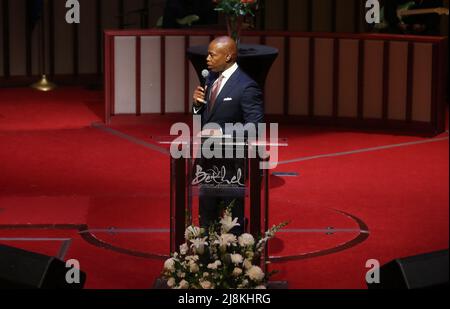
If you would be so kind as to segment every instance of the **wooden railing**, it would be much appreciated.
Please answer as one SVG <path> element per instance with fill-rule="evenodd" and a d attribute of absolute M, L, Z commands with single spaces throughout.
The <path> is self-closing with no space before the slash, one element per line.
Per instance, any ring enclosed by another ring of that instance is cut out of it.
<path fill-rule="evenodd" d="M 277 48 L 280 53 L 270 72 L 266 82 L 265 101 L 266 114 L 272 119 L 287 121 L 354 126 L 363 128 L 398 129 L 427 134 L 434 134 L 444 131 L 445 110 L 446 58 L 447 39 L 442 37 L 409 36 L 365 34 L 301 33 L 291 32 L 245 32 L 242 42 L 269 45 Z M 193 89 L 198 85 L 199 81 L 185 54 L 187 47 L 195 45 L 206 45 L 213 37 L 224 33 L 207 31 L 105 31 L 105 92 L 106 122 L 111 121 L 112 117 L 123 115 L 143 116 L 147 114 L 189 113 Z"/>

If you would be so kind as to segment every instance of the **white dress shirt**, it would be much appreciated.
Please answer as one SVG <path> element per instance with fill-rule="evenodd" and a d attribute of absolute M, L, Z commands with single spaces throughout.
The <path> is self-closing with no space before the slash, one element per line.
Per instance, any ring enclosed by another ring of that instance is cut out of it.
<path fill-rule="evenodd" d="M 232 75 L 238 68 L 238 64 L 236 63 L 234 63 L 231 67 L 224 71 L 221 75 L 223 76 L 222 83 L 217 95 L 218 97 L 220 94 L 220 93 L 227 82 Z M 218 79 L 214 82 L 217 83 Z"/>

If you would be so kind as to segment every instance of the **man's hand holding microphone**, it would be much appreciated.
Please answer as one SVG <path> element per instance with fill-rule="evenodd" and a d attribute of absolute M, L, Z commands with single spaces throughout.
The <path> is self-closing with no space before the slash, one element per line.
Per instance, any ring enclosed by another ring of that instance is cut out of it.
<path fill-rule="evenodd" d="M 206 92 L 207 88 L 206 83 L 206 79 L 207 79 L 209 75 L 209 71 L 207 70 L 203 70 L 201 74 L 204 79 L 204 83 L 202 88 L 202 86 L 198 86 L 194 92 L 193 97 L 194 102 L 194 106 L 198 108 L 201 107 L 202 104 L 207 104 L 206 97 Z"/>
<path fill-rule="evenodd" d="M 200 86 L 198 86 L 194 92 L 193 97 L 194 102 L 193 102 L 195 107 L 201 107 L 202 104 L 206 104 L 207 103 L 205 99 L 206 93 L 206 85 L 204 88 Z"/>

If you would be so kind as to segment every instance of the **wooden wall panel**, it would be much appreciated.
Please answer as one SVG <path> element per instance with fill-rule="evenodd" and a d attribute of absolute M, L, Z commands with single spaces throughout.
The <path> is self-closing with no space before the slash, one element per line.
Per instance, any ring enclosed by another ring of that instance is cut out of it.
<path fill-rule="evenodd" d="M 314 95 L 315 99 L 314 104 L 314 116 L 331 116 L 333 111 L 332 105 L 333 101 L 333 39 L 315 39 L 315 66 Z"/>
<path fill-rule="evenodd" d="M 266 18 L 265 23 L 267 31 L 268 30 L 283 30 L 284 26 L 284 12 L 283 1 L 277 0 L 266 0 L 266 9 L 265 14 Z"/>
<path fill-rule="evenodd" d="M 301 31 L 305 32 L 308 31 L 308 0 L 289 0 L 288 15 L 288 27 L 289 31 Z"/>
<path fill-rule="evenodd" d="M 408 43 L 400 42 L 391 42 L 390 55 L 389 80 L 389 112 L 388 110 L 389 119 L 400 120 L 406 120 L 406 103 L 407 81 L 407 65 L 408 47 Z"/>
<path fill-rule="evenodd" d="M 164 14 L 164 5 L 166 0 L 151 0 L 153 1 L 149 1 L 149 27 L 152 28 L 156 27 L 157 20 Z"/>
<path fill-rule="evenodd" d="M 47 6 L 44 6 L 44 14 L 39 23 L 43 23 L 45 31 L 43 35 L 45 44 L 44 49 L 45 56 L 40 55 L 42 38 L 41 30 L 40 29 L 41 25 L 37 24 L 33 35 L 36 36 L 34 45 L 33 46 L 33 52 L 36 53 L 34 60 L 37 64 L 36 65 L 37 69 L 37 73 L 41 74 L 43 73 L 50 74 L 50 68 L 53 67 L 54 69 L 54 57 L 51 61 L 50 53 L 52 52 L 51 47 L 50 37 L 53 36 L 54 38 L 54 30 L 50 27 L 51 23 L 51 16 L 50 12 L 54 12 L 55 0 L 48 0 Z M 44 57 L 45 67 L 42 68 L 45 71 L 41 72 L 40 64 Z M 53 23 L 54 25 L 54 18 Z"/>
<path fill-rule="evenodd" d="M 266 29 L 271 30 L 282 30 L 286 24 L 289 31 L 307 31 L 310 18 L 314 31 L 333 31 L 332 21 L 336 22 L 335 27 L 337 32 L 351 32 L 358 29 L 364 30 L 364 20 L 363 16 L 365 12 L 364 1 L 354 0 L 290 0 L 286 1 L 274 0 L 267 0 L 267 9 L 265 13 Z M 54 28 L 50 30 L 48 19 L 46 23 L 47 32 L 46 37 L 46 52 L 47 73 L 52 66 L 55 74 L 74 74 L 74 57 L 73 26 L 66 24 L 65 19 L 66 10 L 64 0 L 48 0 L 48 4 L 53 4 L 54 17 L 53 22 Z M 97 73 L 97 48 L 104 46 L 97 43 L 96 4 L 97 0 L 80 0 L 82 22 L 79 26 L 79 40 L 78 45 L 79 59 L 78 70 L 80 74 L 89 73 Z M 26 19 L 25 0 L 9 0 L 10 56 L 9 66 L 12 76 L 26 75 L 26 42 L 25 33 Z M 101 10 L 102 29 L 118 29 L 119 0 L 101 0 Z M 123 0 L 124 12 L 141 9 L 148 3 L 150 15 L 150 24 L 163 14 L 164 0 L 153 1 L 141 0 Z M 35 31 L 32 35 L 31 58 L 31 72 L 35 75 L 39 73 L 39 31 Z M 125 18 L 126 22 L 135 23 L 128 28 L 138 28 L 140 25 L 139 14 L 132 14 Z M 49 32 L 54 33 L 54 59 L 50 60 L 50 49 Z M 442 16 L 442 33 L 448 36 L 448 16 Z M 259 37 L 249 37 L 243 39 L 243 43 L 259 43 Z M 3 49 L 0 48 L 0 74 L 3 74 Z M 336 1 L 336 12 L 332 12 L 332 1 Z M 308 3 L 312 3 L 313 14 L 310 16 Z M 0 37 L 0 47 L 2 43 L 4 38 Z M 0 34 L 3 25 L 0 21 Z M 448 0 L 443 1 L 448 7 Z M 1 4 L 7 0 L 0 0 Z M 47 19 L 50 14 L 47 10 Z M 283 7 L 286 2 L 288 7 Z M 99 53 L 103 56 L 103 50 Z M 102 61 L 100 68 L 104 65 Z"/>
<path fill-rule="evenodd" d="M 366 41 L 365 44 L 364 79 L 364 96 L 363 98 L 364 102 L 363 109 L 364 113 L 363 117 L 366 119 L 381 119 L 383 115 L 383 65 L 384 41 Z"/>
<path fill-rule="evenodd" d="M 81 22 L 79 25 L 79 73 L 82 74 L 89 74 L 96 73 L 97 69 L 97 43 L 97 34 L 94 30 L 97 26 L 97 20 L 96 1 L 90 0 L 80 0 L 81 12 Z"/>
<path fill-rule="evenodd" d="M 130 29 L 139 29 L 140 27 L 140 15 L 132 11 L 140 10 L 144 8 L 144 0 L 125 0 L 124 3 L 125 23 L 130 24 L 125 28 Z"/>
<path fill-rule="evenodd" d="M 359 0 L 336 0 L 336 32 L 355 32 L 355 26 L 354 24 L 355 20 L 354 16 L 355 12 L 355 6 L 354 2 Z"/>
<path fill-rule="evenodd" d="M 141 113 L 161 113 L 161 81 L 160 77 L 161 71 L 161 39 L 158 35 L 153 37 L 142 37 L 141 40 Z"/>
<path fill-rule="evenodd" d="M 289 101 L 289 115 L 308 115 L 309 97 L 309 54 L 309 38 L 292 38 L 290 44 L 291 44 L 290 61 L 290 68 L 291 66 L 289 81 L 290 86 Z"/>
<path fill-rule="evenodd" d="M 115 40 L 115 70 L 115 107 L 114 109 L 116 114 L 135 114 L 136 112 L 136 49 L 135 51 L 136 43 L 136 37 L 116 37 Z"/>
<path fill-rule="evenodd" d="M 102 25 L 101 26 L 103 31 L 104 30 L 118 29 L 118 19 L 117 17 L 119 13 L 119 6 L 118 4 L 119 0 L 101 0 L 101 5 L 102 9 L 101 16 Z M 100 44 L 100 45 L 102 49 L 103 50 L 103 44 Z M 102 70 L 104 65 L 103 60 L 102 62 Z M 103 32 L 102 30 L 102 36 L 103 37 L 104 37 Z M 104 53 L 102 50 L 102 56 Z"/>
<path fill-rule="evenodd" d="M 166 59 L 165 63 L 166 69 L 166 78 L 165 83 L 166 87 L 166 91 L 165 95 L 166 99 L 166 113 L 184 113 L 185 83 L 184 66 L 185 68 L 185 45 L 184 36 L 172 36 L 170 37 L 166 37 Z"/>
<path fill-rule="evenodd" d="M 416 43 L 414 47 L 415 48 L 414 55 L 414 62 L 413 66 L 414 70 L 413 82 L 413 86 L 412 119 L 415 121 L 422 121 L 427 122 L 431 121 L 431 105 L 430 103 L 432 99 L 432 44 Z"/>
<path fill-rule="evenodd" d="M 358 95 L 358 84 L 359 42 L 358 40 L 340 40 L 339 74 L 339 78 L 338 117 L 357 117 Z"/>
<path fill-rule="evenodd" d="M 4 51 L 3 53 L 4 45 L 3 26 L 3 1 L 6 1 L 4 0 L 0 0 L 0 43 L 0 77 L 4 76 Z"/>
<path fill-rule="evenodd" d="M 355 13 L 357 13 L 353 16 L 355 23 L 355 31 L 358 32 L 366 32 L 367 24 L 365 20 L 366 9 L 365 6 L 365 1 L 363 0 L 359 0 L 361 1 L 356 0 L 355 5 Z M 389 0 L 388 0 L 386 1 L 391 1 Z"/>
<path fill-rule="evenodd" d="M 445 15 L 443 15 L 441 19 L 441 30 L 442 28 L 441 34 L 444 36 L 448 36 L 449 32 L 449 16 Z M 445 7 L 449 8 L 449 0 L 444 0 L 443 2 Z"/>
<path fill-rule="evenodd" d="M 268 114 L 283 114 L 283 103 L 284 79 L 284 38 L 276 37 L 267 37 L 266 41 L 266 45 L 274 47 L 279 50 L 279 55 L 275 61 L 270 71 L 265 84 L 270 85 L 270 91 L 265 91 L 265 109 Z"/>
<path fill-rule="evenodd" d="M 317 32 L 327 32 L 332 31 L 332 15 L 335 12 L 332 12 L 332 6 L 330 0 L 313 0 L 313 14 L 312 31 Z"/>
<path fill-rule="evenodd" d="M 10 52 L 10 70 L 11 76 L 21 76 L 26 75 L 26 7 L 25 0 L 14 0 L 9 2 L 9 22 L 10 30 L 9 34 L 10 44 L 9 48 Z"/>
<path fill-rule="evenodd" d="M 119 6 L 118 4 L 119 0 L 102 0 L 102 12 L 101 16 L 102 20 L 102 28 L 106 30 L 114 29 L 118 29 L 118 20 L 119 10 Z"/>
<path fill-rule="evenodd" d="M 54 41 L 55 51 L 54 53 L 55 57 L 54 61 L 55 65 L 55 74 L 69 74 L 73 73 L 74 45 L 73 34 L 74 36 L 73 29 L 74 25 L 66 23 L 65 18 L 67 11 L 64 0 L 54 0 L 54 24 L 57 25 L 53 30 L 54 32 Z"/>
<path fill-rule="evenodd" d="M 32 69 L 32 74 L 35 75 L 42 74 L 40 65 L 41 59 L 41 25 L 42 19 L 41 22 L 37 23 L 31 34 L 32 35 L 31 40 L 31 47 Z"/>

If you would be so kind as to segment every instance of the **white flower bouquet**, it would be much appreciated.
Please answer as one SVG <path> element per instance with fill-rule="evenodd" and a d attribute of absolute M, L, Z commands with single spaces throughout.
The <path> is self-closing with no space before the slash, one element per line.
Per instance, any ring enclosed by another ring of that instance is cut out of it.
<path fill-rule="evenodd" d="M 208 229 L 209 233 L 204 229 L 194 226 L 188 227 L 185 232 L 185 243 L 181 245 L 178 252 L 173 253 L 171 258 L 165 261 L 162 276 L 167 282 L 168 287 L 174 289 L 265 289 L 269 278 L 273 273 L 267 274 L 258 266 L 261 255 L 269 239 L 274 237 L 276 232 L 288 224 L 284 223 L 273 227 L 257 242 L 251 234 L 243 234 L 238 237 L 228 232 L 238 225 L 237 218 L 233 220 L 231 213 L 231 206 L 225 210 L 224 214 L 219 223 L 212 226 Z"/>

